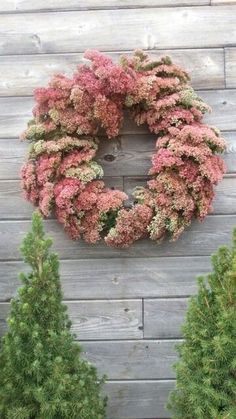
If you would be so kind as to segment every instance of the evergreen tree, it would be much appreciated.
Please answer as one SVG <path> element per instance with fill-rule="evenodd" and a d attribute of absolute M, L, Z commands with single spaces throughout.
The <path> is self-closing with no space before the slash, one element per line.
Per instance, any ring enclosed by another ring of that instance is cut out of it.
<path fill-rule="evenodd" d="M 176 389 L 171 393 L 168 407 L 172 410 L 174 419 L 236 419 L 236 413 L 236 228 L 233 237 L 233 248 L 221 247 L 216 254 L 212 256 L 213 271 L 205 280 L 203 276 L 199 278 L 199 290 L 197 296 L 192 298 L 188 309 L 186 322 L 183 328 L 184 341 L 178 348 L 180 358 L 175 366 L 177 377 Z"/>
<path fill-rule="evenodd" d="M 11 301 L 11 311 L 8 320 L 9 330 L 3 338 L 0 356 L 0 419 L 9 419 L 103 419 L 105 415 L 105 401 L 100 395 L 102 381 L 98 380 L 96 369 L 87 362 L 81 358 L 81 347 L 74 341 L 74 337 L 70 332 L 70 323 L 66 312 L 67 308 L 62 302 L 62 295 L 58 270 L 59 264 L 57 256 L 49 251 L 52 244 L 51 239 L 45 238 L 41 216 L 36 212 L 33 216 L 32 231 L 28 233 L 23 242 L 21 249 L 25 262 L 31 266 L 32 270 L 28 275 L 20 274 L 24 285 L 19 289 L 18 296 Z"/>

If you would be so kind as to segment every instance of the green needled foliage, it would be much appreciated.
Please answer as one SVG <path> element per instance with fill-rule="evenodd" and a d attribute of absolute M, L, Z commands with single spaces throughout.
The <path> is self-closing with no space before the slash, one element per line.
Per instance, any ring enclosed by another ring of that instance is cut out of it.
<path fill-rule="evenodd" d="M 186 322 L 183 329 L 185 341 L 179 347 L 180 360 L 175 366 L 177 377 L 177 387 L 171 394 L 168 407 L 172 410 L 174 419 L 236 419 L 236 413 L 236 228 L 233 235 L 233 248 L 221 247 L 212 257 L 213 272 L 205 278 L 199 277 L 199 290 L 197 296 L 192 298 L 188 309 Z"/>
<path fill-rule="evenodd" d="M 23 285 L 19 290 L 18 296 L 11 301 L 11 311 L 8 320 L 9 330 L 3 338 L 0 356 L 0 419 L 11 419 L 105 419 L 105 401 L 100 395 L 101 386 L 103 381 L 98 380 L 96 369 L 81 357 L 81 350 L 70 331 L 70 324 L 67 313 L 67 307 L 62 304 L 62 295 L 58 270 L 59 264 L 57 256 L 49 251 L 52 244 L 51 239 L 45 238 L 41 216 L 36 212 L 33 216 L 32 231 L 28 233 L 23 242 L 21 249 L 25 262 L 31 266 L 31 271 L 28 275 L 20 274 Z"/>

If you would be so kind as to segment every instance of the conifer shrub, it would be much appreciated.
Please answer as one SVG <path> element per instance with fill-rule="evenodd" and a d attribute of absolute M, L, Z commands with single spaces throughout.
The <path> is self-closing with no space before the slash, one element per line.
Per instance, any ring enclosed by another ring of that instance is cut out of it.
<path fill-rule="evenodd" d="M 8 320 L 9 328 L 2 341 L 0 357 L 0 419 L 105 419 L 105 400 L 100 394 L 103 381 L 98 379 L 96 369 L 81 357 L 81 349 L 79 344 L 74 341 L 74 337 L 70 331 L 70 323 L 67 312 L 67 308 L 62 302 L 62 294 L 59 273 L 59 262 L 57 256 L 49 250 L 53 241 L 45 236 L 41 216 L 37 213 L 33 214 L 32 230 L 24 239 L 21 251 L 25 261 L 31 267 L 31 271 L 28 275 L 20 274 L 23 285 L 19 290 L 16 298 L 12 299 L 10 314 Z"/>
<path fill-rule="evenodd" d="M 233 244 L 232 249 L 225 247 L 219 248 L 218 252 L 212 256 L 213 271 L 206 278 L 202 277 L 198 278 L 199 290 L 197 295 L 191 299 L 187 313 L 187 318 L 183 328 L 184 340 L 178 349 L 180 358 L 175 366 L 177 382 L 176 389 L 171 393 L 168 407 L 172 410 L 174 419 L 236 419 L 236 413 L 236 228 L 233 235 Z"/>

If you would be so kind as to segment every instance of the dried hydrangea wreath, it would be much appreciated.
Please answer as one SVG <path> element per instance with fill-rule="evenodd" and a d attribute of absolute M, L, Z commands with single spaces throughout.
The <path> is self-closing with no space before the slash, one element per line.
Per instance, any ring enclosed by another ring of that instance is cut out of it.
<path fill-rule="evenodd" d="M 122 57 L 119 64 L 114 64 L 111 59 L 97 51 L 87 51 L 84 56 L 93 63 L 89 66 L 81 64 L 71 79 L 60 74 L 53 77 L 47 88 L 38 88 L 35 92 L 36 105 L 33 111 L 34 119 L 29 122 L 27 129 L 21 137 L 31 142 L 28 160 L 23 166 L 21 172 L 23 188 L 27 199 L 38 206 L 44 216 L 48 216 L 50 211 L 54 208 L 56 216 L 72 239 L 83 238 L 86 242 L 94 243 L 103 238 L 108 245 L 119 247 L 127 247 L 140 238 L 150 236 L 151 240 L 159 241 L 166 236 L 175 241 L 194 218 L 201 220 L 211 211 L 211 205 L 214 195 L 214 187 L 221 179 L 225 170 L 224 163 L 221 157 L 217 155 L 225 150 L 225 142 L 216 129 L 202 123 L 203 114 L 210 109 L 196 94 L 189 84 L 189 77 L 183 69 L 173 64 L 168 56 L 153 62 L 143 51 L 136 51 L 131 58 Z M 108 189 L 102 180 L 104 170 L 95 160 L 99 141 L 96 135 L 102 129 L 108 139 L 116 137 L 119 133 L 125 108 L 129 110 L 131 116 L 137 125 L 146 124 L 151 132 L 158 134 L 155 152 L 152 157 L 149 173 L 151 177 L 144 188 L 137 188 L 134 192 L 136 203 L 130 208 L 125 207 L 124 202 L 128 197 L 123 191 Z"/>

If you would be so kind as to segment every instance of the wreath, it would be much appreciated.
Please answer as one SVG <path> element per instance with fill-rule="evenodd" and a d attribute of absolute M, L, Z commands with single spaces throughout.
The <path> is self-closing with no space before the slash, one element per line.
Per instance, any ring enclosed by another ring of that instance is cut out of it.
<path fill-rule="evenodd" d="M 91 65 L 80 65 L 71 79 L 61 74 L 54 75 L 47 88 L 39 88 L 35 90 L 36 105 L 33 110 L 34 118 L 28 124 L 27 130 L 22 134 L 22 138 L 31 142 L 28 158 L 21 171 L 22 184 L 26 198 L 38 207 L 43 215 L 47 217 L 53 208 L 56 217 L 72 239 L 83 238 L 86 242 L 94 243 L 103 238 L 108 245 L 119 247 L 127 247 L 137 240 L 147 236 L 158 242 L 167 236 L 175 241 L 195 217 L 202 221 L 210 211 L 214 193 L 214 187 L 222 178 L 225 169 L 224 162 L 218 154 L 225 150 L 226 145 L 218 130 L 203 123 L 203 114 L 211 109 L 197 95 L 189 84 L 189 76 L 183 69 L 172 63 L 168 56 L 153 61 L 142 51 L 137 50 L 132 57 L 122 56 L 118 65 L 113 60 L 97 51 L 87 51 L 84 56 L 91 61 Z M 101 138 L 113 139 L 119 134 L 126 108 L 137 125 L 146 124 L 151 132 L 157 134 L 156 148 L 150 163 L 149 178 L 146 187 L 137 187 L 133 193 L 135 201 L 131 208 L 125 206 L 127 195 L 122 191 L 108 188 L 102 179 L 104 171 L 95 159 Z"/>

